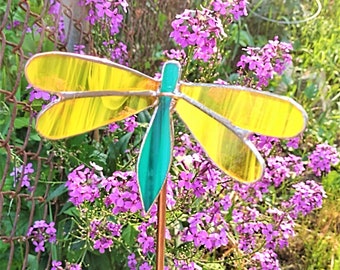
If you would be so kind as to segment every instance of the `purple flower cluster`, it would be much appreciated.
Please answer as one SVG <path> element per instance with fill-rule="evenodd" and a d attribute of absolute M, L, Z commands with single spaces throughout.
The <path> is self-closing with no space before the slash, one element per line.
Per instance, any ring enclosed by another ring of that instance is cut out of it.
<path fill-rule="evenodd" d="M 119 224 L 114 223 L 110 221 L 103 220 L 99 220 L 95 219 L 90 222 L 90 230 L 89 235 L 92 240 L 94 244 L 93 245 L 94 249 L 98 249 L 100 253 L 104 253 L 106 249 L 112 248 L 113 244 L 113 240 L 111 240 L 115 237 L 119 237 L 121 234 L 121 230 L 122 226 Z"/>
<path fill-rule="evenodd" d="M 144 262 L 140 265 L 139 270 L 151 270 L 152 268 L 152 267 L 148 262 Z"/>
<path fill-rule="evenodd" d="M 288 244 L 288 239 L 294 235 L 294 229 L 295 223 L 290 215 L 276 208 L 272 208 L 267 210 L 268 215 L 272 217 L 272 223 L 264 222 L 264 216 L 257 209 L 243 206 L 244 207 L 239 207 L 233 210 L 233 221 L 236 225 L 235 230 L 237 231 L 239 239 L 238 243 L 239 249 L 246 253 L 252 253 L 257 249 L 259 244 L 265 240 L 265 248 L 273 251 L 277 248 L 285 248 Z"/>
<path fill-rule="evenodd" d="M 44 220 L 38 220 L 40 221 L 35 221 L 34 226 L 30 227 L 27 233 L 27 237 L 29 237 L 35 247 L 35 252 L 44 252 L 45 250 L 45 244 L 46 242 L 55 243 L 56 241 L 56 230 L 54 227 L 55 223 L 53 222 L 49 223 L 49 224 Z"/>
<path fill-rule="evenodd" d="M 199 10 L 190 10 L 186 9 L 182 14 L 176 16 L 176 19 L 171 23 L 173 30 L 170 34 L 170 37 L 183 48 L 190 46 L 194 46 L 193 58 L 208 62 L 213 55 L 217 53 L 217 38 L 222 38 L 226 36 L 220 19 L 214 15 L 212 11 L 207 9 Z M 173 51 L 174 57 L 181 56 L 181 53 Z"/>
<path fill-rule="evenodd" d="M 128 255 L 127 260 L 128 258 L 128 262 L 127 264 L 130 270 L 137 270 L 137 264 L 136 255 L 134 253 L 130 253 L 132 254 Z"/>
<path fill-rule="evenodd" d="M 81 54 L 81 55 L 85 55 L 85 50 L 84 52 L 85 48 L 85 45 L 79 44 L 75 44 L 74 47 L 74 53 Z"/>
<path fill-rule="evenodd" d="M 33 88 L 30 92 L 29 97 L 29 101 L 32 102 L 37 99 L 41 99 L 49 102 L 55 100 L 56 97 L 47 92 L 41 90 L 36 88 Z M 33 86 L 29 85 L 25 88 L 28 90 L 32 88 L 32 87 Z"/>
<path fill-rule="evenodd" d="M 300 137 L 296 137 L 289 139 L 286 145 L 288 146 L 286 147 L 290 147 L 294 149 L 298 149 L 300 140 Z"/>
<path fill-rule="evenodd" d="M 182 49 L 169 49 L 171 50 L 167 50 L 163 51 L 163 54 L 170 59 L 179 61 L 182 64 L 184 64 L 186 59 L 186 54 L 184 50 Z"/>
<path fill-rule="evenodd" d="M 301 182 L 293 185 L 295 192 L 288 202 L 283 202 L 283 207 L 291 209 L 290 214 L 295 219 L 300 215 L 306 215 L 312 211 L 321 207 L 324 198 L 326 198 L 326 194 L 322 186 L 313 180 L 308 180 L 305 182 Z"/>
<path fill-rule="evenodd" d="M 134 115 L 127 118 L 122 121 L 123 124 L 122 129 L 127 132 L 134 132 L 135 128 L 139 127 L 138 126 L 138 122 L 136 120 L 136 116 Z M 112 133 L 116 131 L 120 128 L 121 128 L 120 123 L 116 123 L 116 122 L 108 125 L 108 131 Z"/>
<path fill-rule="evenodd" d="M 69 192 L 70 202 L 77 206 L 85 202 L 94 202 L 96 198 L 100 197 L 99 186 L 100 182 L 101 184 L 102 178 L 95 174 L 94 170 L 91 170 L 82 165 L 75 169 L 68 175 L 68 179 L 65 185 L 68 189 Z"/>
<path fill-rule="evenodd" d="M 124 130 L 126 130 L 128 132 L 134 132 L 134 130 L 138 125 L 138 123 L 136 121 L 136 116 L 132 115 L 134 116 L 129 117 L 124 120 Z"/>
<path fill-rule="evenodd" d="M 50 0 L 50 5 L 48 13 L 52 16 L 54 20 L 52 21 L 58 22 L 57 31 L 58 36 L 58 40 L 63 43 L 66 39 L 64 23 L 64 19 L 62 15 L 61 17 L 61 6 L 59 1 L 55 0 Z M 51 26 L 53 27 L 50 27 L 50 30 L 54 32 L 56 27 L 55 26 Z"/>
<path fill-rule="evenodd" d="M 316 148 L 311 154 L 308 158 L 309 158 L 308 168 L 309 167 L 312 169 L 316 176 L 321 176 L 322 173 L 327 173 L 329 172 L 332 165 L 334 166 L 338 164 L 340 160 L 339 159 L 339 153 L 338 153 L 336 148 L 331 146 L 326 143 L 325 143 L 316 146 Z"/>
<path fill-rule="evenodd" d="M 118 42 L 118 43 L 113 39 L 111 39 L 107 41 L 106 40 L 102 42 L 106 52 L 107 51 L 108 52 L 110 60 L 111 60 L 118 63 L 122 65 L 128 66 L 128 53 L 126 44 L 122 43 L 124 42 Z"/>
<path fill-rule="evenodd" d="M 66 262 L 66 264 L 64 268 L 62 267 L 62 263 L 63 262 L 54 260 L 53 259 L 52 264 L 51 270 L 81 270 L 82 268 L 81 269 L 81 264 L 78 264 Z"/>
<path fill-rule="evenodd" d="M 150 252 L 151 253 L 155 253 L 155 241 L 154 236 L 150 236 L 148 233 L 148 229 L 152 224 L 152 222 L 148 221 L 150 222 L 145 222 L 143 223 L 138 227 L 139 233 L 137 237 L 137 240 L 142 250 L 142 254 L 145 255 L 146 255 Z"/>
<path fill-rule="evenodd" d="M 241 72 L 247 68 L 252 71 L 258 80 L 257 87 L 261 88 L 268 85 L 269 80 L 273 78 L 275 74 L 281 75 L 288 65 L 292 64 L 292 58 L 289 52 L 293 49 L 291 44 L 284 42 L 280 42 L 277 36 L 273 39 L 275 40 L 270 40 L 266 45 L 261 48 L 255 47 L 247 47 L 245 50 L 248 55 L 242 55 L 239 62 L 238 61 L 237 66 L 242 68 Z"/>
<path fill-rule="evenodd" d="M 167 180 L 167 194 L 168 220 L 173 226 L 166 231 L 167 245 L 174 245 L 175 238 L 189 246 L 198 254 L 202 250 L 212 251 L 229 244 L 235 233 L 238 239 L 237 248 L 251 259 L 252 266 L 257 265 L 265 269 L 278 269 L 278 261 L 275 249 L 287 247 L 289 238 L 294 236 L 294 220 L 301 214 L 306 214 L 321 206 L 322 200 L 325 196 L 323 188 L 312 181 L 292 185 L 296 192 L 292 195 L 288 192 L 285 197 L 280 199 L 272 205 L 268 204 L 273 189 L 281 187 L 284 181 L 298 178 L 305 170 L 301 157 L 290 154 L 286 156 L 282 155 L 282 147 L 277 156 L 273 156 L 276 146 L 280 147 L 275 139 L 264 137 L 252 138 L 265 151 L 269 151 L 267 159 L 268 165 L 262 180 L 248 185 L 234 182 L 224 175 L 206 160 L 202 148 L 191 140 L 190 136 L 186 134 L 180 134 L 176 139 L 176 144 L 174 148 L 174 166 L 176 170 Z M 130 269 L 150 269 L 149 261 L 155 252 L 155 233 L 157 221 L 157 205 L 151 208 L 150 214 L 140 213 L 142 206 L 139 198 L 136 174 L 132 172 L 115 171 L 111 177 L 96 176 L 93 171 L 82 166 L 71 172 L 69 179 L 73 183 L 66 186 L 71 187 L 78 182 L 78 193 L 69 193 L 79 207 L 83 206 L 79 202 L 96 201 L 104 205 L 105 211 L 117 219 L 117 223 L 106 222 L 104 217 L 92 219 L 88 236 L 93 240 L 95 249 L 102 253 L 113 247 L 115 238 L 121 236 L 121 222 L 126 219 L 127 215 L 138 215 L 140 219 L 136 241 L 126 262 Z M 200 269 L 191 259 L 183 259 L 181 254 L 172 265 L 180 269 Z M 185 218 L 176 216 L 172 217 L 172 213 L 183 213 Z M 88 185 L 91 189 L 83 189 L 83 185 Z M 199 205 L 205 204 L 203 208 Z"/>
<path fill-rule="evenodd" d="M 17 28 L 22 24 L 21 21 L 15 20 L 14 21 L 9 23 L 9 24 L 6 25 L 6 29 L 8 30 L 12 30 Z"/>
<path fill-rule="evenodd" d="M 224 1 L 218 0 L 214 0 L 211 2 L 211 6 L 212 6 L 214 11 L 223 16 L 230 14 L 232 14 L 234 19 L 235 20 L 239 20 L 241 16 L 246 16 L 248 15 L 246 7 L 247 1 L 245 0 L 235 0 L 229 1 L 231 0 Z"/>
<path fill-rule="evenodd" d="M 266 243 L 266 248 L 270 248 L 274 249 L 278 246 L 279 248 L 283 248 L 288 246 L 288 240 L 289 238 L 294 236 L 295 235 L 294 226 L 295 228 L 295 223 L 293 218 L 291 214 L 283 211 L 277 208 L 270 208 L 267 210 L 267 214 L 272 218 L 274 224 L 276 224 L 278 235 L 275 240 L 275 242 L 271 241 Z"/>
<path fill-rule="evenodd" d="M 204 212 L 199 212 L 188 218 L 188 227 L 183 230 L 181 240 L 184 242 L 193 242 L 195 247 L 203 246 L 210 251 L 218 248 L 222 246 L 226 246 L 229 241 L 227 235 L 228 230 L 229 232 L 229 226 L 222 217 L 223 216 L 220 210 L 220 206 L 218 202 L 216 202 L 214 208 Z"/>
<path fill-rule="evenodd" d="M 264 180 L 268 181 L 276 187 L 279 187 L 282 183 L 284 181 L 289 178 L 295 178 L 296 176 L 300 176 L 305 169 L 302 161 L 301 157 L 293 155 L 294 154 L 290 154 L 285 157 L 279 156 L 275 156 L 267 158 L 267 167 L 265 171 Z"/>
<path fill-rule="evenodd" d="M 128 66 L 128 55 L 127 46 L 122 42 L 118 42 L 118 44 L 113 48 L 111 48 L 109 49 L 110 53 L 110 59 L 122 65 Z"/>
<path fill-rule="evenodd" d="M 261 269 L 266 270 L 279 270 L 281 269 L 279 263 L 278 257 L 276 253 L 271 249 L 264 249 L 264 250 L 260 252 L 256 252 L 254 256 L 253 257 L 254 261 L 258 261 L 260 263 Z M 259 268 L 255 267 L 251 267 L 250 270 L 256 270 Z"/>
<path fill-rule="evenodd" d="M 185 260 L 181 260 L 175 259 L 174 262 L 174 267 L 175 265 L 176 269 L 187 270 L 202 270 L 203 268 L 198 265 L 194 262 L 186 262 Z"/>
<path fill-rule="evenodd" d="M 116 215 L 120 213 L 124 213 L 128 212 L 135 213 L 143 208 L 139 196 L 139 191 L 135 172 L 127 172 L 115 171 L 113 175 L 107 178 L 102 179 L 101 183 L 101 187 L 108 193 L 105 197 L 104 200 L 106 207 L 111 209 L 112 214 Z"/>
<path fill-rule="evenodd" d="M 19 183 L 21 185 L 19 186 L 28 188 L 30 190 L 31 185 L 30 184 L 30 175 L 34 173 L 33 164 L 31 163 L 27 163 L 26 165 L 22 165 L 18 167 L 15 167 L 11 173 L 9 175 L 14 177 L 14 187 L 18 181 Z"/>
<path fill-rule="evenodd" d="M 109 25 L 110 34 L 112 36 L 118 33 L 121 26 L 123 20 L 123 16 L 120 12 L 120 7 L 126 14 L 128 3 L 124 0 L 113 1 L 93 0 L 80 0 L 78 5 L 84 5 L 89 7 L 88 15 L 86 19 L 90 22 L 91 25 L 98 23 L 102 25 Z"/>
<path fill-rule="evenodd" d="M 245 184 L 237 182 L 234 182 L 233 186 L 233 190 L 238 192 L 239 196 L 246 202 L 255 203 L 263 201 L 263 198 L 265 194 L 269 193 L 270 187 L 274 187 L 278 188 L 285 180 L 289 179 L 293 179 L 302 174 L 305 169 L 301 157 L 296 156 L 291 154 L 285 157 L 281 156 L 272 156 L 267 158 L 267 166 L 263 178 L 258 181 L 254 183 L 249 184 Z"/>
<path fill-rule="evenodd" d="M 108 131 L 112 133 L 113 133 L 119 129 L 121 127 L 115 122 L 108 125 Z"/>
<path fill-rule="evenodd" d="M 260 135 L 256 135 L 252 134 L 249 138 L 255 145 L 257 149 L 258 150 L 262 153 L 261 154 L 268 157 L 271 152 L 280 141 L 277 138 Z"/>

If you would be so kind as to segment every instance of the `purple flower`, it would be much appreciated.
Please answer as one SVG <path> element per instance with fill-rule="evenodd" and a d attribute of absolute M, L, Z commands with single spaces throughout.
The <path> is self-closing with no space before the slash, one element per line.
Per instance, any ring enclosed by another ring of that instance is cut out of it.
<path fill-rule="evenodd" d="M 290 147 L 294 149 L 298 149 L 300 140 L 300 137 L 295 137 L 290 139 L 289 139 L 287 143 L 287 147 Z"/>
<path fill-rule="evenodd" d="M 224 2 L 220 0 L 215 0 L 211 2 L 211 4 L 213 8 L 213 10 L 221 15 L 226 15 L 228 11 L 227 10 L 230 5 L 230 3 L 228 1 Z"/>
<path fill-rule="evenodd" d="M 108 29 L 111 36 L 115 35 L 115 34 L 119 33 L 119 29 L 121 26 L 123 19 L 123 15 L 119 11 L 119 9 L 123 9 L 124 12 L 127 12 L 127 8 L 128 4 L 125 0 L 121 0 L 117 1 L 80 1 L 79 5 L 84 5 L 89 7 L 88 10 L 88 15 L 86 18 L 90 23 L 90 24 L 94 25 L 98 24 L 102 29 Z"/>
<path fill-rule="evenodd" d="M 245 0 L 234 0 L 232 3 L 232 7 L 230 11 L 233 15 L 235 20 L 240 20 L 238 19 L 242 16 L 246 16 L 248 15 L 246 7 L 247 1 Z"/>
<path fill-rule="evenodd" d="M 242 55 L 237 65 L 243 69 L 246 69 L 246 67 L 253 72 L 255 76 L 258 80 L 257 87 L 267 86 L 270 79 L 274 77 L 275 73 L 281 75 L 288 65 L 289 66 L 292 62 L 292 58 L 290 52 L 292 49 L 292 45 L 284 42 L 280 42 L 276 36 L 274 40 L 270 40 L 266 45 L 261 48 L 257 48 L 251 47 L 246 48 L 247 55 Z"/>
<path fill-rule="evenodd" d="M 174 197 L 174 191 L 176 187 L 175 183 L 172 180 L 171 182 L 171 177 L 168 177 L 166 184 L 167 182 L 166 204 L 167 208 L 171 210 L 175 205 L 176 203 L 176 201 Z"/>
<path fill-rule="evenodd" d="M 64 28 L 64 20 L 63 16 L 60 16 L 61 12 L 61 7 L 59 1 L 54 0 L 50 0 L 50 7 L 48 12 L 54 19 L 54 21 L 58 22 L 57 32 L 59 41 L 64 42 L 66 38 Z M 54 26 L 52 26 L 51 29 L 51 31 L 55 31 L 56 30 Z"/>
<path fill-rule="evenodd" d="M 331 146 L 326 143 L 324 143 L 316 146 L 316 148 L 309 157 L 308 156 L 309 160 L 308 166 L 312 169 L 316 176 L 321 176 L 322 171 L 323 172 L 327 173 L 329 172 L 332 165 L 334 166 L 338 164 L 339 162 L 339 154 L 336 149 L 336 148 Z"/>
<path fill-rule="evenodd" d="M 134 253 L 133 253 L 129 255 L 128 256 L 128 266 L 130 270 L 136 270 L 137 268 L 136 269 L 137 265 L 137 262 L 136 257 Z"/>
<path fill-rule="evenodd" d="M 111 2 L 107 1 L 108 2 L 103 1 L 105 2 L 97 2 L 95 5 L 95 9 L 98 17 L 101 18 L 103 18 L 106 14 L 106 16 L 111 17 L 113 13 L 110 9 L 111 6 Z"/>
<path fill-rule="evenodd" d="M 106 249 L 109 249 L 113 244 L 113 243 L 112 239 L 106 238 L 107 237 L 103 237 L 99 239 L 94 242 L 94 247 L 93 245 L 94 249 L 100 250 L 99 251 L 100 253 L 104 253 Z"/>
<path fill-rule="evenodd" d="M 122 65 L 128 66 L 128 54 L 127 47 L 123 42 L 119 42 L 113 49 L 110 49 L 111 53 L 110 57 L 112 61 L 114 61 Z"/>
<path fill-rule="evenodd" d="M 6 27 L 7 30 L 9 30 L 17 28 L 19 25 L 20 27 L 21 22 L 17 20 L 14 20 L 13 23 L 8 24 Z"/>
<path fill-rule="evenodd" d="M 112 133 L 116 131 L 118 129 L 119 129 L 120 126 L 116 123 L 111 123 L 113 124 L 109 124 L 108 127 L 109 132 L 113 132 Z"/>
<path fill-rule="evenodd" d="M 15 167 L 11 173 L 9 175 L 14 177 L 14 186 L 19 181 L 21 187 L 25 187 L 29 189 L 30 187 L 30 175 L 34 173 L 33 164 L 31 163 L 27 163 L 26 165 L 22 165 L 18 167 Z"/>
<path fill-rule="evenodd" d="M 89 230 L 88 234 L 93 241 L 93 247 L 94 249 L 98 249 L 100 253 L 104 253 L 106 249 L 110 248 L 113 244 L 113 237 L 119 237 L 121 234 L 121 230 L 122 226 L 119 224 L 114 223 L 111 221 L 107 221 L 105 217 L 102 218 L 104 219 L 97 220 L 99 219 L 95 219 L 90 222 Z"/>
<path fill-rule="evenodd" d="M 94 173 L 94 170 L 87 169 L 83 164 L 74 170 L 68 175 L 68 179 L 65 185 L 68 189 L 70 198 L 69 200 L 75 205 L 78 206 L 82 203 L 86 201 L 92 202 L 100 196 L 99 187 L 103 176 L 99 176 Z"/>
<path fill-rule="evenodd" d="M 151 270 L 152 268 L 152 266 L 147 262 L 145 262 L 141 264 L 139 268 L 139 270 Z"/>
<path fill-rule="evenodd" d="M 74 47 L 74 52 L 78 54 L 84 55 L 85 54 L 84 49 L 85 49 L 85 45 L 79 44 L 80 45 L 75 44 Z"/>
<path fill-rule="evenodd" d="M 171 51 L 166 50 L 162 53 L 170 59 L 173 59 L 181 62 L 182 64 L 186 58 L 186 54 L 184 50 L 182 49 L 178 50 L 172 49 L 169 50 Z"/>
<path fill-rule="evenodd" d="M 81 269 L 81 264 L 69 264 L 68 268 L 69 266 L 69 270 L 81 270 L 82 268 Z"/>
<path fill-rule="evenodd" d="M 110 230 L 111 235 L 114 237 L 119 237 L 121 235 L 121 231 L 122 225 L 118 224 L 116 224 L 112 222 L 108 221 L 110 222 L 107 222 L 106 227 L 109 232 Z"/>
<path fill-rule="evenodd" d="M 62 263 L 63 262 L 54 260 L 53 259 L 52 264 L 51 270 L 61 270 L 63 269 L 62 264 Z"/>
<path fill-rule="evenodd" d="M 279 143 L 279 139 L 272 137 L 260 135 L 252 135 L 251 134 L 250 139 L 255 145 L 258 150 L 266 156 L 268 156 L 276 145 Z"/>
<path fill-rule="evenodd" d="M 138 125 L 138 123 L 136 121 L 136 116 L 132 116 L 127 118 L 124 120 L 124 126 L 125 126 L 124 130 L 126 130 L 128 132 L 133 132 L 134 130 Z"/>
<path fill-rule="evenodd" d="M 178 187 L 181 188 L 183 187 L 188 190 L 192 188 L 192 184 L 191 182 L 193 179 L 194 174 L 189 172 L 183 171 L 179 173 L 179 176 Z"/>
<path fill-rule="evenodd" d="M 291 208 L 290 214 L 293 218 L 297 218 L 299 214 L 305 215 L 309 213 L 315 209 L 320 208 L 322 205 L 323 199 L 326 198 L 326 194 L 322 186 L 313 180 L 308 180 L 305 182 L 301 182 L 292 186 L 295 190 L 294 195 L 290 198 L 288 202 L 283 202 L 283 207 Z"/>
<path fill-rule="evenodd" d="M 188 227 L 184 228 L 181 234 L 181 240 L 185 242 L 193 242 L 194 246 L 197 247 L 204 246 L 207 250 L 212 250 L 224 245 L 227 245 L 229 241 L 227 236 L 227 232 L 229 227 L 225 220 L 221 218 L 222 214 L 220 211 L 220 205 L 217 201 L 214 206 L 206 210 L 208 211 L 197 213 L 188 218 Z"/>
<path fill-rule="evenodd" d="M 148 224 L 144 223 L 142 223 L 138 228 L 140 232 L 139 233 L 137 237 L 137 240 L 142 250 L 143 255 L 148 255 L 146 254 L 150 252 L 153 253 L 155 252 L 155 239 L 147 234 L 147 230 Z"/>
<path fill-rule="evenodd" d="M 276 245 L 276 243 L 275 241 L 279 234 L 279 232 L 278 231 L 274 229 L 273 225 L 269 223 L 270 224 L 263 224 L 261 231 L 264 236 L 265 236 L 266 240 L 266 248 L 273 249 L 275 249 Z"/>
<path fill-rule="evenodd" d="M 44 220 L 38 220 L 29 228 L 27 233 L 27 237 L 30 237 L 32 242 L 35 247 L 35 251 L 38 252 L 42 251 L 43 253 L 45 250 L 45 242 L 55 243 L 56 241 L 56 230 L 54 227 L 54 221 L 49 224 Z"/>
<path fill-rule="evenodd" d="M 207 9 L 199 10 L 190 10 L 186 9 L 182 14 L 176 16 L 176 19 L 171 23 L 173 30 L 170 34 L 170 37 L 178 44 L 183 48 L 190 46 L 194 46 L 194 53 L 193 55 L 194 59 L 199 59 L 207 62 L 213 55 L 217 53 L 217 43 L 216 39 L 221 38 L 226 36 L 221 22 L 219 18 L 214 16 L 213 12 Z"/>
<path fill-rule="evenodd" d="M 34 88 L 30 91 L 29 96 L 29 101 L 32 102 L 36 99 L 42 99 L 42 100 L 50 102 L 55 100 L 56 98 L 56 96 L 52 95 L 49 93 L 36 88 Z M 32 88 L 32 87 L 33 86 L 29 85 L 25 88 L 28 90 Z"/>
<path fill-rule="evenodd" d="M 47 92 L 42 91 L 34 89 L 30 92 L 29 102 L 30 100 L 31 102 L 36 99 L 42 99 L 46 101 L 50 101 L 51 97 L 51 95 Z"/>
<path fill-rule="evenodd" d="M 99 230 L 101 223 L 101 221 L 97 220 L 92 220 L 90 223 L 90 231 L 89 236 L 93 239 L 95 239 L 97 235 L 98 233 L 99 235 Z"/>
<path fill-rule="evenodd" d="M 137 184 L 137 180 L 135 172 L 125 172 L 115 171 L 112 176 L 102 181 L 102 185 L 105 190 L 110 193 L 104 198 L 104 202 L 107 207 L 112 207 L 112 213 L 115 215 L 119 213 L 123 213 L 128 212 L 134 213 L 142 209 L 141 202 L 139 196 L 139 189 Z"/>
<path fill-rule="evenodd" d="M 261 269 L 266 270 L 279 270 L 280 268 L 277 254 L 272 250 L 270 249 L 266 249 L 261 252 L 256 252 L 253 258 L 254 261 L 258 261 L 260 263 Z"/>
<path fill-rule="evenodd" d="M 248 15 L 247 11 L 246 6 L 247 1 L 243 0 L 236 0 L 228 1 L 224 2 L 220 0 L 215 0 L 211 2 L 214 11 L 219 14 L 223 16 L 230 14 L 232 14 L 234 20 L 238 20 L 242 16 L 246 16 Z"/>
<path fill-rule="evenodd" d="M 44 243 L 44 241 L 36 242 L 38 241 L 32 241 L 32 242 L 35 247 L 35 252 L 37 252 L 37 253 L 41 251 L 42 252 L 46 251 L 45 250 Z"/>
<path fill-rule="evenodd" d="M 202 270 L 202 267 L 201 267 L 195 263 L 193 262 L 187 262 L 183 260 L 179 260 L 175 259 L 174 262 L 174 266 L 175 264 L 176 269 L 187 270 Z"/>

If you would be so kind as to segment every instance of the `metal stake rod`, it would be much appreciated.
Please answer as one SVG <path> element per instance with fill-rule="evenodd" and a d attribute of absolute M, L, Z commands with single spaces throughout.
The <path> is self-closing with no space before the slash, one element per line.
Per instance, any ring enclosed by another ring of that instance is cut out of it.
<path fill-rule="evenodd" d="M 165 182 L 164 186 L 160 192 L 158 200 L 158 210 L 157 217 L 158 215 L 157 235 L 157 239 L 156 258 L 156 270 L 164 270 L 165 248 L 165 240 L 166 218 L 166 191 L 167 183 Z"/>

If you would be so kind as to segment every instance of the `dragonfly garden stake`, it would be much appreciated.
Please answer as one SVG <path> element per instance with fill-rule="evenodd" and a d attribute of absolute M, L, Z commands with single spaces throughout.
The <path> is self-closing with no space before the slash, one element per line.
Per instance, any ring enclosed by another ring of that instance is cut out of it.
<path fill-rule="evenodd" d="M 40 112 L 36 122 L 36 129 L 44 137 L 55 140 L 77 135 L 126 118 L 150 107 L 156 107 L 142 144 L 137 164 L 137 174 L 141 200 L 144 210 L 148 211 L 159 195 L 158 212 L 157 270 L 164 268 L 165 201 L 166 191 L 165 184 L 172 157 L 173 136 L 172 125 L 172 111 L 176 111 L 194 137 L 212 160 L 222 171 L 241 182 L 252 182 L 261 178 L 264 170 L 265 162 L 255 147 L 248 139 L 248 135 L 252 133 L 281 138 L 290 138 L 296 136 L 304 130 L 307 120 L 307 115 L 301 106 L 290 98 L 239 86 L 230 86 L 211 84 L 188 83 L 180 81 L 180 66 L 178 62 L 172 61 L 164 63 L 161 80 L 154 79 L 134 70 L 97 57 L 59 52 L 48 52 L 34 55 L 26 64 L 25 73 L 28 81 L 33 87 L 56 94 L 60 97 Z"/>

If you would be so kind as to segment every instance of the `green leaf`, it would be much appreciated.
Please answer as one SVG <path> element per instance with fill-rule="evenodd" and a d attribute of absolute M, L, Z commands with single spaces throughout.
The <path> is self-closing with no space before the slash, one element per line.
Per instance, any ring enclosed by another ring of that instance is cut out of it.
<path fill-rule="evenodd" d="M 39 269 L 39 262 L 36 255 L 29 254 L 28 257 L 28 268 L 26 269 Z"/>
<path fill-rule="evenodd" d="M 39 133 L 32 132 L 30 135 L 30 139 L 31 141 L 35 141 L 40 142 L 41 141 L 41 137 L 37 134 Z"/>
<path fill-rule="evenodd" d="M 128 144 L 132 135 L 132 133 L 126 133 L 126 134 L 119 138 L 120 139 L 116 142 L 112 142 L 109 146 L 109 152 L 108 152 L 110 160 L 111 159 L 115 159 L 120 155 L 126 154 L 125 153 L 128 147 Z"/>
<path fill-rule="evenodd" d="M 129 224 L 127 224 L 123 229 L 122 236 L 121 236 L 123 241 L 129 246 L 134 246 L 134 245 L 136 242 L 136 238 L 138 234 L 138 231 L 135 225 Z"/>
<path fill-rule="evenodd" d="M 63 213 L 73 217 L 79 217 L 79 210 L 74 206 L 72 207 L 71 207 L 64 211 L 61 211 L 60 214 Z"/>
<path fill-rule="evenodd" d="M 47 198 L 47 201 L 53 200 L 54 198 L 58 197 L 67 192 L 67 188 L 64 183 L 60 185 L 55 189 L 51 192 Z"/>
<path fill-rule="evenodd" d="M 243 47 L 252 46 L 254 43 L 253 38 L 249 32 L 242 30 L 240 32 L 240 37 L 239 44 Z"/>
<path fill-rule="evenodd" d="M 29 123 L 29 118 L 27 117 L 19 117 L 15 119 L 14 124 L 15 129 L 19 129 L 24 127 L 28 127 Z"/>
<path fill-rule="evenodd" d="M 163 13 L 161 11 L 158 15 L 158 19 L 157 23 L 160 30 L 163 30 L 165 24 L 167 20 L 167 16 Z"/>
<path fill-rule="evenodd" d="M 317 85 L 313 84 L 312 84 L 308 86 L 307 86 L 304 91 L 305 96 L 309 99 L 311 99 L 315 97 L 316 97 L 317 93 L 318 93 L 318 89 Z"/>
<path fill-rule="evenodd" d="M 340 173 L 334 170 L 335 171 L 330 171 L 327 175 L 323 177 L 322 182 L 324 188 L 327 193 L 340 193 Z"/>

